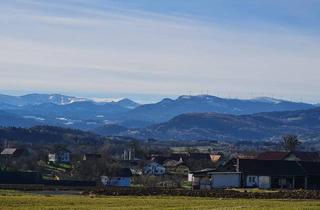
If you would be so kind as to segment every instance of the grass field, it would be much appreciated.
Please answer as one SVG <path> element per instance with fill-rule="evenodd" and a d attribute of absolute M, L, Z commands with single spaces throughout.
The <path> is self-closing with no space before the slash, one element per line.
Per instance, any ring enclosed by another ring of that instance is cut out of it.
<path fill-rule="evenodd" d="M 95 210 L 105 210 L 134 209 L 138 210 L 143 209 L 168 209 L 172 210 L 179 209 L 256 209 L 262 210 L 267 209 L 320 209 L 320 201 L 308 200 L 264 200 L 242 199 L 223 199 L 205 198 L 183 197 L 170 197 L 166 196 L 148 197 L 134 197 L 130 196 L 126 197 L 96 197 L 69 195 L 35 195 L 12 192 L 6 192 L 0 191 L 0 210 L 7 210 L 19 209 L 28 210 L 47 210 L 51 209 L 72 210 L 90 209 Z"/>

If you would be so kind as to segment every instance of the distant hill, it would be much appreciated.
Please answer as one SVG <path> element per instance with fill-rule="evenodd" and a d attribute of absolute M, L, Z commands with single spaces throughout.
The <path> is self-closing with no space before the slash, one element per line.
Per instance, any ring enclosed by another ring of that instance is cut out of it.
<path fill-rule="evenodd" d="M 218 140 L 231 140 L 235 141 L 244 140 L 251 140 L 256 141 L 265 140 L 280 139 L 283 135 L 291 133 L 296 134 L 307 140 L 320 140 L 320 108 L 315 108 L 317 109 L 283 112 L 262 113 L 249 115 L 230 115 L 214 113 L 192 113 L 180 115 L 172 119 L 167 122 L 150 126 L 144 129 L 133 131 L 132 130 L 121 134 L 146 139 L 151 138 L 158 139 L 195 140 L 199 139 Z"/>
<path fill-rule="evenodd" d="M 176 116 L 186 113 L 195 113 L 214 112 L 218 113 L 240 115 L 257 113 L 262 112 L 287 111 L 308 109 L 315 108 L 315 106 L 311 104 L 293 102 L 263 97 L 265 98 L 258 98 L 250 100 L 230 99 L 226 99 L 208 95 L 201 95 L 197 96 L 181 96 L 175 100 L 169 99 L 164 99 L 158 103 L 152 104 L 142 105 L 122 116 L 123 123 L 126 127 L 126 121 L 135 120 L 148 122 L 149 124 L 163 122 L 167 121 Z"/>
<path fill-rule="evenodd" d="M 114 104 L 116 104 L 128 109 L 134 109 L 138 107 L 139 105 L 140 107 L 140 104 L 135 102 L 135 101 L 125 98 L 116 102 L 111 102 Z"/>
<path fill-rule="evenodd" d="M 95 134 L 78 130 L 69 129 L 57 127 L 45 126 L 37 126 L 30 128 L 13 128 L 15 127 L 6 128 L 0 127 L 0 142 L 2 141 L 9 140 L 7 141 L 23 144 L 35 143 L 36 144 L 65 144 L 69 145 L 76 144 L 95 144 L 100 143 L 106 140 L 106 139 L 99 136 Z"/>
<path fill-rule="evenodd" d="M 32 126 L 39 125 L 43 124 L 41 120 L 37 120 L 26 116 L 25 118 L 18 115 L 13 114 L 3 111 L 0 110 L 0 126 L 7 127 L 14 127 L 12 126 L 19 127 L 28 127 Z"/>
<path fill-rule="evenodd" d="M 97 128 L 91 131 L 100 135 L 106 136 L 110 136 L 119 135 L 120 133 L 128 131 L 128 128 L 115 124 L 108 124 L 110 125 L 105 125 Z"/>
<path fill-rule="evenodd" d="M 96 120 L 100 118 L 107 119 L 111 118 L 116 115 L 130 110 L 119 105 L 111 103 L 98 103 L 90 101 L 84 101 L 82 102 L 75 102 L 70 104 L 60 105 L 55 104 L 51 103 L 46 103 L 38 105 L 30 106 L 26 106 L 20 109 L 15 110 L 15 113 L 26 115 L 26 114 L 31 115 L 40 115 L 46 117 L 69 118 L 75 120 Z"/>

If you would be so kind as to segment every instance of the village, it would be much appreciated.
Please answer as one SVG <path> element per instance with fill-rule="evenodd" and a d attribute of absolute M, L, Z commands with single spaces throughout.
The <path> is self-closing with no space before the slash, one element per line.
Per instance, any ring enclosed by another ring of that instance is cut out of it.
<path fill-rule="evenodd" d="M 102 147 L 95 153 L 83 150 L 73 151 L 60 145 L 39 152 L 32 151 L 26 147 L 11 147 L 3 148 L 1 152 L 1 162 L 0 185 L 34 185 L 76 187 L 80 186 L 84 187 L 123 188 L 154 188 L 200 190 L 228 189 L 237 188 L 281 189 L 320 189 L 320 154 L 315 151 L 299 151 L 300 142 L 296 136 L 292 135 L 283 137 L 283 149 L 277 151 L 273 150 L 256 152 L 248 151 L 233 151 L 230 145 L 222 145 L 228 148 L 224 150 L 216 145 L 209 147 L 203 146 L 193 147 L 173 147 L 165 149 L 160 148 L 147 151 L 144 147 L 135 143 L 113 146 L 118 149 L 116 155 L 110 155 L 110 145 L 108 148 Z"/>

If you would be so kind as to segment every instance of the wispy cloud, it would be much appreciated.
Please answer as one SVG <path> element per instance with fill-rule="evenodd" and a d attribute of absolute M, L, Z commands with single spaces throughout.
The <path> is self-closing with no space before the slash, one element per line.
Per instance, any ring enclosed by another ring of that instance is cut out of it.
<path fill-rule="evenodd" d="M 44 91 L 105 92 L 128 92 L 166 94 L 181 94 L 190 91 L 194 93 L 209 90 L 213 92 L 235 92 L 240 96 L 247 96 L 251 93 L 263 93 L 280 95 L 288 97 L 294 96 L 317 100 L 316 93 L 309 94 L 320 87 L 317 80 L 320 76 L 319 67 L 320 44 L 318 37 L 293 28 L 265 21 L 242 28 L 229 23 L 192 18 L 197 14 L 169 14 L 164 12 L 120 6 L 112 1 L 84 1 L 80 0 L 52 1 L 21 0 L 13 1 L 6 0 L 0 9 L 0 89 L 33 90 L 38 89 Z"/>

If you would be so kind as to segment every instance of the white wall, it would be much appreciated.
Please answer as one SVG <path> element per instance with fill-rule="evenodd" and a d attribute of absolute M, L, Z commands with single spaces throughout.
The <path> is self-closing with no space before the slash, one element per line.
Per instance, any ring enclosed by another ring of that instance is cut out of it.
<path fill-rule="evenodd" d="M 271 178 L 268 176 L 259 176 L 259 188 L 263 189 L 267 189 L 271 188 Z"/>

